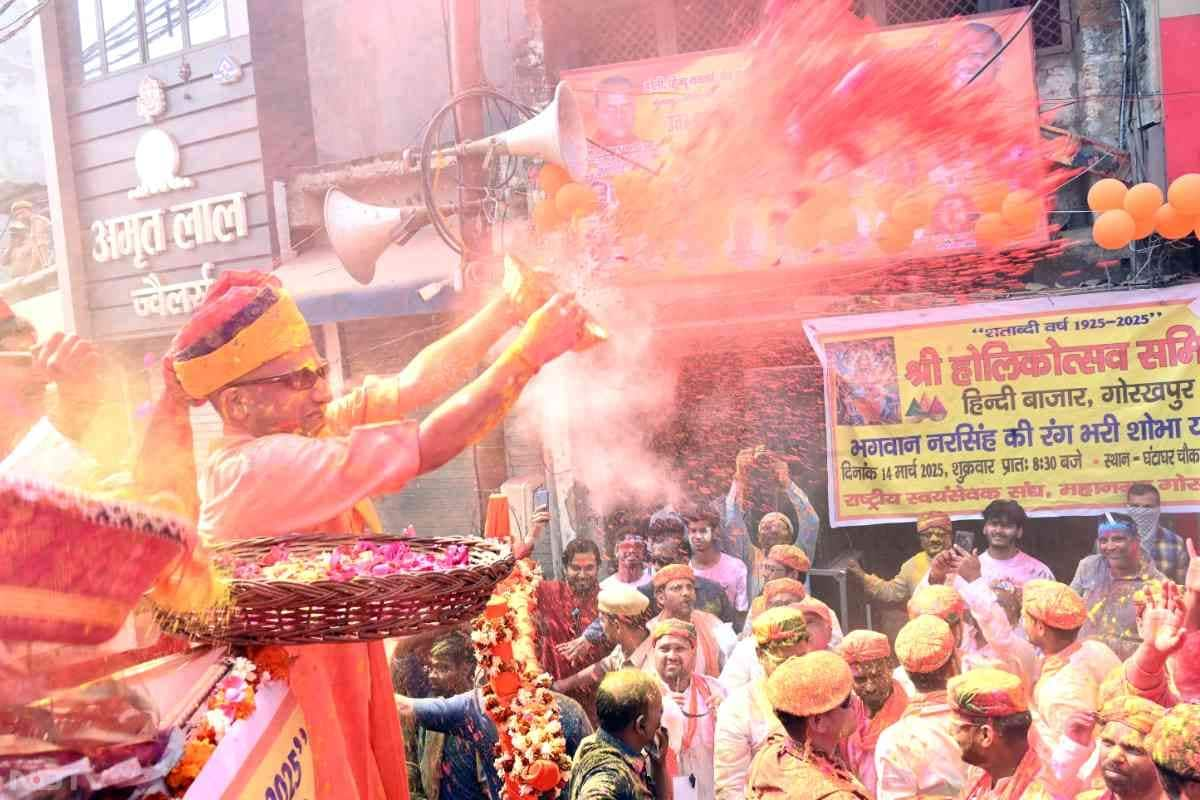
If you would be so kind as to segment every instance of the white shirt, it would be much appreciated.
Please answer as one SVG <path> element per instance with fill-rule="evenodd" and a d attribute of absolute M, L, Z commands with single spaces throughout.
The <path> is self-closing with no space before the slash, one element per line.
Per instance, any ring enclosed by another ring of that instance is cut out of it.
<path fill-rule="evenodd" d="M 1005 560 L 996 559 L 985 551 L 979 555 L 982 576 L 991 586 L 1000 581 L 1008 581 L 1018 588 L 1022 587 L 1029 581 L 1035 579 L 1055 580 L 1054 574 L 1046 564 L 1022 551 L 1018 551 L 1012 558 Z"/>
<path fill-rule="evenodd" d="M 962 760 L 960 749 L 950 731 L 950 721 L 953 713 L 949 704 L 944 701 L 921 703 L 918 695 L 917 705 L 908 708 L 899 720 L 880 734 L 875 750 L 875 766 L 877 777 L 876 800 L 898 800 L 920 794 L 957 796 L 966 780 L 967 766 Z"/>
<path fill-rule="evenodd" d="M 716 800 L 740 800 L 744 799 L 750 765 L 755 754 L 764 746 L 769 735 L 784 732 L 765 693 L 765 679 L 760 679 L 732 691 L 719 709 L 715 734 L 714 780 Z"/>
<path fill-rule="evenodd" d="M 667 725 L 672 748 L 679 756 L 679 773 L 673 781 L 674 800 L 714 800 L 714 740 L 718 709 L 725 697 L 725 691 L 715 679 L 694 673 L 691 680 L 704 682 L 710 694 L 710 702 L 706 703 L 701 693 L 696 691 L 696 727 L 689 748 L 683 750 L 683 739 L 686 733 L 692 686 L 680 693 L 673 692 L 659 679 L 663 697 L 664 720 L 675 719 L 675 725 Z M 696 786 L 692 787 L 692 776 Z"/>
<path fill-rule="evenodd" d="M 646 566 L 641 576 L 633 583 L 624 581 L 619 577 L 619 573 L 614 573 L 601 581 L 599 585 L 601 590 L 614 588 L 619 586 L 623 586 L 636 589 L 649 584 L 652 580 L 653 576 L 653 571 L 649 566 Z"/>
<path fill-rule="evenodd" d="M 752 637 L 745 637 L 738 642 L 729 656 L 719 678 L 721 684 L 727 691 L 732 692 L 749 684 L 756 680 L 765 679 L 765 671 L 758 659 L 756 640 Z"/>

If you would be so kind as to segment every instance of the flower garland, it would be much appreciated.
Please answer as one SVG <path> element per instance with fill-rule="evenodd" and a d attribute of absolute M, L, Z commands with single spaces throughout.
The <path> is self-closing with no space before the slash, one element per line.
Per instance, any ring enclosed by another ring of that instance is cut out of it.
<path fill-rule="evenodd" d="M 498 735 L 494 765 L 503 782 L 503 800 L 519 800 L 536 796 L 556 798 L 567 783 L 571 766 L 557 702 L 550 690 L 551 677 L 541 669 L 533 655 L 532 614 L 536 607 L 535 590 L 541 579 L 540 568 L 528 559 L 518 561 L 513 574 L 493 596 L 484 613 L 473 621 L 471 635 L 479 663 L 488 679 L 482 687 L 483 710 L 496 724 Z"/>
<path fill-rule="evenodd" d="M 274 681 L 286 681 L 291 659 L 282 647 L 270 646 L 250 651 L 249 658 L 233 657 L 229 672 L 218 682 L 209 696 L 199 720 L 188 734 L 180 760 L 167 775 L 165 781 L 168 788 L 179 798 L 185 793 L 203 769 L 235 721 L 249 718 L 256 710 L 255 695 L 258 687 Z"/>

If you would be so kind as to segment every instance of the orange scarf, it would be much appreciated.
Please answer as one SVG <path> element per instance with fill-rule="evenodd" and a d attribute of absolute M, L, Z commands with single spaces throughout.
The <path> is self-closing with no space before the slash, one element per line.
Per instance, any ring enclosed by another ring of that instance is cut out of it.
<path fill-rule="evenodd" d="M 1041 768 L 1041 764 L 1034 747 L 1030 746 L 1005 787 L 999 794 L 991 794 L 992 781 L 990 775 L 985 773 L 964 796 L 966 800 L 1018 800 L 1023 797 L 1026 791 L 1036 778 Z"/>
<path fill-rule="evenodd" d="M 1044 679 L 1050 677 L 1059 671 L 1067 665 L 1070 658 L 1082 647 L 1083 641 L 1075 641 L 1066 648 L 1056 653 L 1045 658 L 1040 675 L 1040 679 Z"/>
<path fill-rule="evenodd" d="M 891 695 L 875 716 L 870 721 L 868 726 L 861 736 L 861 742 L 864 749 L 873 751 L 875 747 L 880 734 L 903 716 L 909 705 L 909 699 L 903 687 L 893 680 Z"/>

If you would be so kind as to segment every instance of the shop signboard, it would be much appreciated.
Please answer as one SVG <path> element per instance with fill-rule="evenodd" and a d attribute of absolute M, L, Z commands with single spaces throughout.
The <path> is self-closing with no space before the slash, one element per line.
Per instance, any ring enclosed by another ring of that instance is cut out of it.
<path fill-rule="evenodd" d="M 747 68 L 748 54 L 741 49 L 693 53 L 563 72 L 563 76 L 579 97 L 589 144 L 589 182 L 605 204 L 614 202 L 613 177 L 632 170 L 655 169 L 730 84 Z M 799 251 L 787 244 L 784 226 L 788 211 L 784 202 L 778 209 L 765 200 L 752 208 L 733 209 L 719 253 L 707 252 L 693 263 L 672 265 L 671 273 L 689 272 L 718 273 L 772 265 L 799 266 L 816 261 L 865 261 L 884 257 L 872 236 L 885 215 L 871 195 L 881 185 L 928 186 L 936 200 L 929 225 L 917 230 L 912 245 L 888 258 L 937 257 L 975 250 L 976 192 L 965 178 L 978 167 L 967 153 L 957 164 L 929 163 L 898 147 L 894 157 L 881 157 L 845 178 L 858 231 L 844 243 L 817 251 Z M 1028 138 L 1009 157 L 1037 165 L 1040 135 L 1031 28 L 1019 29 L 1025 11 L 1021 10 L 916 25 L 885 28 L 871 34 L 890 49 L 963 50 L 962 59 L 947 59 L 956 79 L 965 83 L 979 63 L 980 49 L 972 43 L 982 40 L 987 53 L 993 53 L 1011 36 L 1013 40 L 978 83 L 991 82 L 1016 115 L 1028 115 Z M 1021 242 L 1025 245 L 1045 243 L 1049 234 L 1044 218 Z"/>
<path fill-rule="evenodd" d="M 1159 489 L 1164 510 L 1200 511 L 1200 417 L 1196 409 L 1196 366 L 1200 361 L 1200 286 L 1118 292 L 816 319 L 805 322 L 806 333 L 823 366 L 827 432 L 830 520 L 836 526 L 906 521 L 925 511 L 945 511 L 956 517 L 975 517 L 992 499 L 1015 499 L 1033 515 L 1087 514 L 1122 508 L 1131 482 L 1150 482 Z"/>

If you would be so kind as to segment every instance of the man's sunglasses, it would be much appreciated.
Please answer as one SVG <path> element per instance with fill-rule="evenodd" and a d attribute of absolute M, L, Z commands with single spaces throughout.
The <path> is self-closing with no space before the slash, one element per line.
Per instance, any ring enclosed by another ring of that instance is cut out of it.
<path fill-rule="evenodd" d="M 328 362 L 322 359 L 315 368 L 307 366 L 291 372 L 276 376 L 246 380 L 237 382 L 232 385 L 258 385 L 276 383 L 283 383 L 290 389 L 294 391 L 308 391 L 313 389 L 320 380 L 326 379 L 329 367 Z"/>

